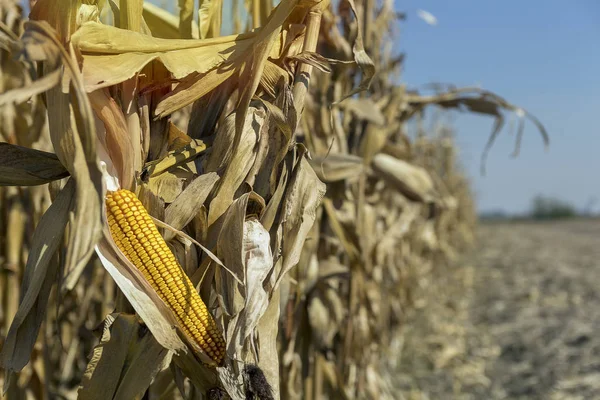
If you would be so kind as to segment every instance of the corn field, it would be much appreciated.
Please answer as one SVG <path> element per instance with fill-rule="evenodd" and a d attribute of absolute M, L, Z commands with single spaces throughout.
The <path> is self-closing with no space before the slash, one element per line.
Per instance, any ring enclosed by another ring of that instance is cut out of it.
<path fill-rule="evenodd" d="M 528 118 L 547 139 L 543 125 L 525 110 L 484 89 L 438 85 L 429 93 L 412 92 L 401 81 L 402 56 L 393 48 L 402 17 L 391 0 L 283 0 L 275 5 L 270 1 L 179 0 L 179 16 L 141 0 L 31 0 L 28 16 L 19 1 L 0 1 L 0 339 L 3 394 L 10 399 L 395 399 L 393 376 L 402 350 L 405 316 L 441 269 L 473 243 L 476 216 L 470 185 L 458 162 L 453 129 L 442 123 L 427 131 L 423 122 L 427 108 L 456 109 L 490 116 L 494 121 L 486 154 L 510 112 L 519 118 L 516 153 Z M 407 122 L 417 121 L 417 134 L 409 135 Z M 233 9 L 234 20 L 224 21 L 225 8 Z M 234 34 L 222 37 L 226 25 Z"/>

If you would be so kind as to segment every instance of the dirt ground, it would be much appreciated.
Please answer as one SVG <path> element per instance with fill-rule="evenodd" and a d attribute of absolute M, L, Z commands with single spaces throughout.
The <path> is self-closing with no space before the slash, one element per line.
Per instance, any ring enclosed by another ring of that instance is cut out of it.
<path fill-rule="evenodd" d="M 600 220 L 543 223 L 487 224 L 479 227 L 479 241 L 474 251 L 455 266 L 445 268 L 428 298 L 424 300 L 408 324 L 398 380 L 399 398 L 412 399 L 600 399 Z"/>

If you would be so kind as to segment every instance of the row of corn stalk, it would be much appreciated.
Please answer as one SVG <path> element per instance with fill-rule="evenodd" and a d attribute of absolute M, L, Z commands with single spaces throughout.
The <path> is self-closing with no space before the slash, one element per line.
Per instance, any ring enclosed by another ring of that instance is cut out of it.
<path fill-rule="evenodd" d="M 425 96 L 396 83 L 403 58 L 392 47 L 398 17 L 393 2 L 284 0 L 274 7 L 270 1 L 252 0 L 241 5 L 248 15 L 244 34 L 238 17 L 230 22 L 236 34 L 222 37 L 224 7 L 238 8 L 237 2 L 201 1 L 196 22 L 193 1 L 180 1 L 179 17 L 140 0 L 118 1 L 36 0 L 26 23 L 17 1 L 0 0 L 0 142 L 0 254 L 0 363 L 4 370 L 3 387 L 8 398 L 255 398 L 394 398 L 392 375 L 401 350 L 401 331 L 405 315 L 433 274 L 471 241 L 475 222 L 470 187 L 457 165 L 452 132 L 443 126 L 409 139 L 406 121 L 424 118 L 426 106 L 461 108 L 495 117 L 490 144 L 501 129 L 507 110 L 520 117 L 518 139 L 526 116 L 543 129 L 533 117 L 494 94 L 475 88 L 442 87 Z"/>

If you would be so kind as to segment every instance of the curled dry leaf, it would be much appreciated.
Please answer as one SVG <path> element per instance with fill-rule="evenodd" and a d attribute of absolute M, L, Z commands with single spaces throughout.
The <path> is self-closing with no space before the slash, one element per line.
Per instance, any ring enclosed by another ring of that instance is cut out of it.
<path fill-rule="evenodd" d="M 389 184 L 396 186 L 407 198 L 417 201 L 425 202 L 433 200 L 434 194 L 434 185 L 428 173 L 422 168 L 410 164 L 402 160 L 400 160 L 386 154 L 377 154 L 373 160 L 373 167 L 376 172 L 380 174 L 382 178 L 389 182 Z"/>
<path fill-rule="evenodd" d="M 364 171 L 363 158 L 349 154 L 334 153 L 323 156 L 316 156 L 308 161 L 321 181 L 328 183 L 343 180 L 352 180 L 357 178 Z"/>

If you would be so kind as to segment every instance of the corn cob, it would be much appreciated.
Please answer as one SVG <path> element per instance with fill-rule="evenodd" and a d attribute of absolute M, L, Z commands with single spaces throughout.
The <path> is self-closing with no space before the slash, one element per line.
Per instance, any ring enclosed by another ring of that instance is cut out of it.
<path fill-rule="evenodd" d="M 106 200 L 108 222 L 111 234 L 118 247 L 124 254 L 142 273 L 148 282 L 173 312 L 182 329 L 217 365 L 221 365 L 225 354 L 225 342 L 206 306 L 162 237 L 148 213 L 134 193 L 124 189 L 108 193 Z"/>

